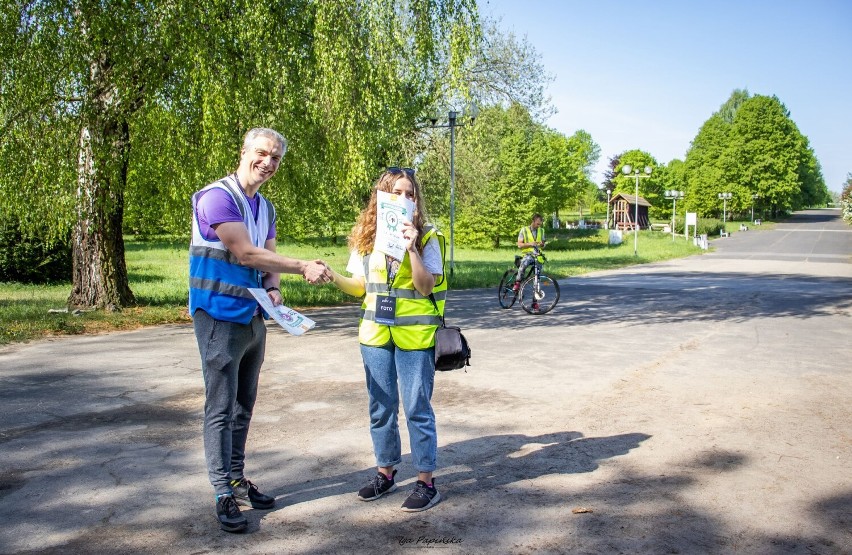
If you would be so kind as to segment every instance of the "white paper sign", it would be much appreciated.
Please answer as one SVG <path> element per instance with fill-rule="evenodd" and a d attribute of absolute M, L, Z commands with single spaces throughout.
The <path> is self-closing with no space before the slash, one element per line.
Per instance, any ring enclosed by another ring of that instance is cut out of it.
<path fill-rule="evenodd" d="M 255 297 L 263 309 L 283 328 L 292 335 L 300 336 L 315 326 L 315 322 L 294 310 L 284 305 L 274 306 L 266 290 L 261 288 L 248 288 L 249 292 Z"/>
<path fill-rule="evenodd" d="M 398 195 L 377 190 L 377 224 L 374 250 L 384 253 L 398 260 L 402 260 L 406 250 L 404 244 L 405 240 L 402 233 L 402 221 L 411 222 L 416 204 L 404 196 Z"/>

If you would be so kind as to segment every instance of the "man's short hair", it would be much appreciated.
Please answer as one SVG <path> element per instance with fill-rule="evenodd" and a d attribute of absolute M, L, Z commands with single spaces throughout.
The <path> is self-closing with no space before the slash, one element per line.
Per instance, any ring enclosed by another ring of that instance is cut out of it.
<path fill-rule="evenodd" d="M 532 217 L 531 221 L 536 221 L 534 220 L 539 219 L 543 220 L 543 219 L 542 215 L 538 213 L 534 213 Z"/>
<path fill-rule="evenodd" d="M 265 137 L 276 141 L 282 150 L 282 156 L 287 152 L 287 141 L 280 133 L 273 129 L 269 128 L 257 127 L 259 128 L 252 128 L 245 134 L 243 142 L 243 149 L 248 148 L 254 141 L 258 137 Z"/>

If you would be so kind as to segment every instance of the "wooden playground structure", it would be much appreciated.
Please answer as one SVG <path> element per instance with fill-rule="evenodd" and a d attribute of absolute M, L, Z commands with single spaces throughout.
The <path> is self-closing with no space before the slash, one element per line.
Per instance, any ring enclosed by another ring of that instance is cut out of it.
<path fill-rule="evenodd" d="M 650 203 L 640 196 L 636 196 L 623 193 L 618 193 L 612 197 L 610 203 L 612 207 L 612 225 L 609 229 L 626 230 L 633 230 L 638 226 L 639 229 L 649 229 L 651 226 L 649 218 L 649 213 Z M 637 203 L 638 205 L 638 221 L 635 221 L 636 211 Z"/>

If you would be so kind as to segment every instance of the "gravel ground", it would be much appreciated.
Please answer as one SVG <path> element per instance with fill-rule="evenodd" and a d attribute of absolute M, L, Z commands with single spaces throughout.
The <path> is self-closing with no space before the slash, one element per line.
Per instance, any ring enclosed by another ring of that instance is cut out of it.
<path fill-rule="evenodd" d="M 416 477 L 405 442 L 398 491 L 369 504 L 357 500 L 354 493 L 375 471 L 368 431 L 366 394 L 357 346 L 355 305 L 311 311 L 318 327 L 299 339 L 270 327 L 267 358 L 249 440 L 247 476 L 279 500 L 273 511 L 246 510 L 250 525 L 246 534 L 231 535 L 218 530 L 200 442 L 203 393 L 192 327 L 166 326 L 124 333 L 45 340 L 0 349 L 0 520 L 0 553 L 210 553 L 236 549 L 246 553 L 409 553 L 437 548 L 443 553 L 852 553 L 852 244 L 852 232 L 830 212 L 808 211 L 772 231 L 753 230 L 714 242 L 714 252 L 679 260 L 562 280 L 562 298 L 551 314 L 530 317 L 519 308 L 500 310 L 493 290 L 452 292 L 447 321 L 461 325 L 475 350 L 472 368 L 437 375 L 434 402 L 439 424 L 439 469 L 435 475 L 443 502 L 425 513 L 407 514 L 398 509 Z"/>

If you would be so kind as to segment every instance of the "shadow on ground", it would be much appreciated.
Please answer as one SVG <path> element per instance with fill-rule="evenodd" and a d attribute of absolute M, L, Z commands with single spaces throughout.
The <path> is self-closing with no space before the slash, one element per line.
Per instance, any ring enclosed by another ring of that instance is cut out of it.
<path fill-rule="evenodd" d="M 826 531 L 824 537 L 763 536 L 756 531 L 729 531 L 720 518 L 686 502 L 684 494 L 705 473 L 737 472 L 751 463 L 745 454 L 713 448 L 661 475 L 643 474 L 624 464 L 607 481 L 573 482 L 571 476 L 599 471 L 602 463 L 632 452 L 639 457 L 647 434 L 636 432 L 604 437 L 586 437 L 578 430 L 543 434 L 481 434 L 475 429 L 462 431 L 472 438 L 439 446 L 442 469 L 437 478 L 445 499 L 436 509 L 412 516 L 397 511 L 407 488 L 367 505 L 355 499 L 354 491 L 374 472 L 372 467 L 348 464 L 344 453 L 319 460 L 299 455 L 287 447 L 286 432 L 278 431 L 281 448 L 249 454 L 258 475 L 273 475 L 286 467 L 290 476 L 304 476 L 304 480 L 266 489 L 279 499 L 273 511 L 246 511 L 251 527 L 246 535 L 220 533 L 202 492 L 177 490 L 183 499 L 173 499 L 156 485 L 162 479 L 180 482 L 183 476 L 198 476 L 201 460 L 188 454 L 200 451 L 199 394 L 174 397 L 156 405 L 136 404 L 104 412 L 84 413 L 23 429 L 2 431 L 0 443 L 4 452 L 16 451 L 17 457 L 4 456 L 4 479 L 0 482 L 1 516 L 4 522 L 24 522 L 35 531 L 64 539 L 31 552 L 46 553 L 94 553 L 215 552 L 233 549 L 300 553 L 399 552 L 401 542 L 427 538 L 461 540 L 448 548 L 460 553 L 507 552 L 567 552 L 693 553 L 697 552 L 840 553 L 846 548 L 837 541 L 838 530 L 849 530 L 852 490 L 813 502 L 813 529 Z M 0 546 L 21 545 L 4 537 L 9 527 L 0 532 Z M 79 483 L 69 483 L 68 476 L 87 476 Z M 408 454 L 400 468 L 411 467 Z M 268 519 L 280 510 L 283 517 Z M 333 419 L 324 428 L 335 429 Z M 573 513 L 580 506 L 589 512 Z"/>
<path fill-rule="evenodd" d="M 760 318 L 807 318 L 852 311 L 852 279 L 788 275 L 783 276 L 742 274 L 732 272 L 707 275 L 659 272 L 649 276 L 638 271 L 592 278 L 575 278 L 559 280 L 561 295 L 556 308 L 544 315 L 528 315 L 517 302 L 511 309 L 501 309 L 498 303 L 496 287 L 490 290 L 451 291 L 447 303 L 447 321 L 463 328 L 474 328 L 490 330 L 525 329 L 541 326 L 574 326 L 612 323 L 635 324 L 652 320 L 656 323 L 673 323 L 687 321 L 734 322 Z M 801 294 L 803 284 L 810 293 Z"/>

